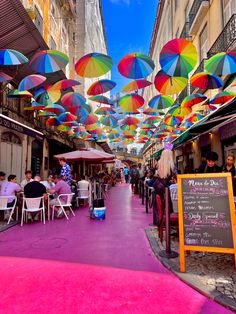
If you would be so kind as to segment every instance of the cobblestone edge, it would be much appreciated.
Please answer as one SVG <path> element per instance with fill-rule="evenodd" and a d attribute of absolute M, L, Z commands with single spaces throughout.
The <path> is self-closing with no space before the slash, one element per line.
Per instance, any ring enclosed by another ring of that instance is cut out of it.
<path fill-rule="evenodd" d="M 157 228 L 145 228 L 145 232 L 151 247 L 154 254 L 162 264 L 182 281 L 190 286 L 207 297 L 219 303 L 227 308 L 228 308 L 236 313 L 236 306 L 235 302 L 231 299 L 226 297 L 226 296 L 219 292 L 212 292 L 209 290 L 202 284 L 193 280 L 190 274 L 186 273 L 180 273 L 175 264 L 169 259 L 159 256 L 159 253 L 162 251 L 158 244 L 158 243 L 151 233 L 152 230 Z"/>
<path fill-rule="evenodd" d="M 15 222 L 13 222 L 7 225 L 1 226 L 0 227 L 0 232 L 2 232 L 20 223 L 17 221 Z"/>

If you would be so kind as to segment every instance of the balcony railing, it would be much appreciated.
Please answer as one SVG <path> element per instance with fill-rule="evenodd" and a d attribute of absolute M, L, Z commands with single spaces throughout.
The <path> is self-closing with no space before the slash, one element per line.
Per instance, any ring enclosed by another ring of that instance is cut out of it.
<path fill-rule="evenodd" d="M 233 14 L 232 16 L 226 25 L 223 30 L 218 37 L 210 49 L 207 54 L 208 58 L 209 58 L 215 54 L 221 52 L 222 52 L 235 48 L 236 44 L 236 14 Z"/>
<path fill-rule="evenodd" d="M 210 1 L 208 0 L 194 0 L 194 1 L 189 13 L 189 26 L 190 34 L 195 34 L 195 33 L 198 29 L 199 23 L 202 23 L 202 19 L 205 15 L 208 9 Z"/>

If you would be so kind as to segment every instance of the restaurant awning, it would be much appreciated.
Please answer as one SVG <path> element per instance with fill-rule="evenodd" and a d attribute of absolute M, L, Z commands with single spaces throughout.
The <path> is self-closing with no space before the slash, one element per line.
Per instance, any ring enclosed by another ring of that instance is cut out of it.
<path fill-rule="evenodd" d="M 26 10 L 20 0 L 0 0 L 0 19 L 1 23 L 0 34 L 0 49 L 15 49 L 23 53 L 26 57 L 30 59 L 36 52 L 40 50 L 49 49 L 42 36 L 33 22 L 29 16 Z M 2 71 L 10 75 L 14 78 L 13 82 L 17 85 L 22 78 L 28 75 L 33 73 L 31 69 L 27 63 L 19 66 L 4 66 L 0 67 L 0 71 Z M 47 75 L 47 80 L 45 84 L 53 83 L 66 77 L 63 71 L 59 71 L 54 73 Z"/>

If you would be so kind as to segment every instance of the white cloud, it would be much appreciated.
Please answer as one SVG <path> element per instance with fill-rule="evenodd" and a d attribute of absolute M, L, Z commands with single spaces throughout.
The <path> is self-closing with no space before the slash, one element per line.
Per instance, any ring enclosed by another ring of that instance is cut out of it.
<path fill-rule="evenodd" d="M 130 5 L 131 0 L 111 0 L 109 1 L 115 4 L 121 4 Z"/>

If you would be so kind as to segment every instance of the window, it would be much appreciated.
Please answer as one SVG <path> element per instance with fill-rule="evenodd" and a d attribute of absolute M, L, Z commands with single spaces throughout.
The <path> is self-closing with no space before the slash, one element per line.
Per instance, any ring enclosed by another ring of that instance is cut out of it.
<path fill-rule="evenodd" d="M 226 25 L 229 20 L 234 13 L 236 13 L 236 0 L 223 0 L 224 14 L 224 25 Z"/>
<path fill-rule="evenodd" d="M 35 24 L 37 28 L 41 34 L 42 36 L 43 34 L 43 19 L 38 9 L 36 8 L 35 7 L 35 12 L 36 16 L 35 20 Z"/>
<path fill-rule="evenodd" d="M 206 24 L 203 29 L 200 35 L 200 61 L 202 61 L 202 60 L 207 58 L 207 50 L 208 52 L 207 43 L 207 24 Z"/>

